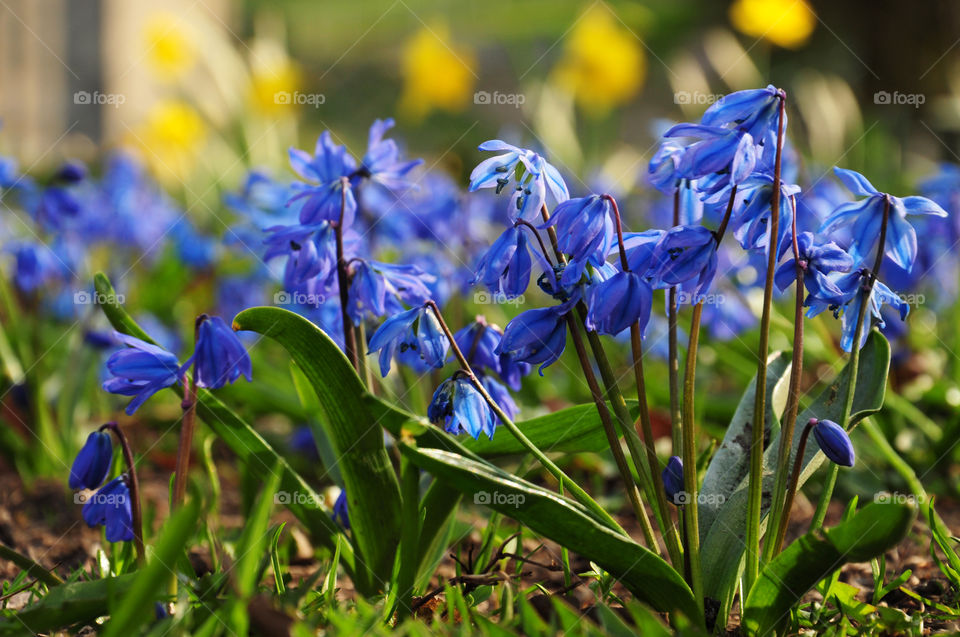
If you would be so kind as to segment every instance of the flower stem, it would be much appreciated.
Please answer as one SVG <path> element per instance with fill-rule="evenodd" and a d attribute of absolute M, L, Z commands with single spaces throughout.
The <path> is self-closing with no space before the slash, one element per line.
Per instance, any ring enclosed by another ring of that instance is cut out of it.
<path fill-rule="evenodd" d="M 676 529 L 668 507 L 661 471 L 661 465 L 654 446 L 654 439 L 647 400 L 643 362 L 643 348 L 639 321 L 635 321 L 630 327 L 633 368 L 639 406 L 639 416 L 634 426 L 638 433 L 642 430 L 642 437 L 646 451 L 647 462 L 650 467 L 656 506 L 661 510 L 658 519 L 662 525 L 661 529 L 673 563 L 679 566 L 682 561 L 682 554 Z M 623 238 L 622 219 L 616 200 L 611 195 L 604 195 L 611 203 L 615 220 L 622 272 L 630 271 Z"/>
<path fill-rule="evenodd" d="M 127 473 L 129 480 L 128 486 L 131 500 L 131 512 L 134 540 L 134 544 L 139 565 L 143 566 L 146 562 L 142 524 L 142 512 L 139 491 L 139 484 L 136 471 L 134 457 L 126 436 L 116 422 L 109 422 L 100 427 L 100 430 L 109 429 L 116 437 L 120 444 L 127 469 Z"/>
<path fill-rule="evenodd" d="M 187 388 L 186 393 L 181 403 L 183 413 L 175 469 L 173 492 L 171 500 L 171 510 L 175 510 L 181 506 L 185 499 L 186 483 L 192 445 L 196 423 L 197 383 L 195 369 L 188 383 L 185 375 L 182 381 Z M 196 342 L 201 324 L 208 318 L 206 314 L 200 314 L 195 321 L 195 342 Z"/>
<path fill-rule="evenodd" d="M 789 463 L 799 406 L 800 386 L 802 373 L 804 328 L 803 317 L 805 263 L 801 262 L 798 245 L 796 203 L 795 198 L 791 197 L 793 214 L 791 231 L 792 235 L 792 246 L 795 265 L 795 287 L 794 336 L 790 378 L 787 401 L 781 429 L 776 478 L 773 493 L 768 528 L 773 533 L 768 533 L 763 552 L 763 563 L 767 562 L 780 552 L 784 539 L 794 492 L 787 496 L 787 476 L 786 469 Z M 795 492 L 797 475 L 790 480 L 790 487 Z"/>
<path fill-rule="evenodd" d="M 698 481 L 696 457 L 696 435 L 694 415 L 694 397 L 696 362 L 703 304 L 701 300 L 694 306 L 693 310 L 685 370 L 682 415 L 682 450 L 684 490 L 687 496 L 687 503 L 684 508 L 684 522 L 686 533 L 685 553 L 688 557 L 690 576 L 689 580 L 696 601 L 702 610 L 703 602 L 703 593 L 702 570 L 700 561 L 698 495 Z"/>
<path fill-rule="evenodd" d="M 781 90 L 778 94 L 779 103 L 777 145 L 776 149 L 767 246 L 768 254 L 760 328 L 757 375 L 756 379 L 748 490 L 748 506 L 744 579 L 744 592 L 748 594 L 758 575 L 760 558 L 760 525 L 762 502 L 764 435 L 766 427 L 766 384 L 770 323 L 774 276 L 779 248 L 779 236 L 781 171 L 785 113 L 785 95 Z"/>
<path fill-rule="evenodd" d="M 343 224 L 346 205 L 346 195 L 349 179 L 344 176 L 341 180 L 341 212 L 339 221 L 334 225 L 336 245 L 338 288 L 340 301 L 345 353 L 355 370 L 360 370 L 356 346 L 356 340 L 348 309 L 349 293 L 348 289 L 349 281 L 347 262 L 344 255 L 343 234 Z"/>
<path fill-rule="evenodd" d="M 878 245 L 873 267 L 870 271 L 866 283 L 861 291 L 863 296 L 859 308 L 849 363 L 850 372 L 843 410 L 839 424 L 845 430 L 849 429 L 850 420 L 858 377 L 861 342 L 867 311 L 874 287 L 884 256 L 891 201 L 889 194 L 885 198 Z M 836 464 L 831 463 L 810 528 L 814 529 L 822 526 L 836 481 L 839 468 Z"/>
<path fill-rule="evenodd" d="M 627 534 L 613 518 L 575 482 L 570 478 L 537 447 L 523 433 L 489 394 L 477 378 L 465 356 L 457 344 L 436 303 L 431 299 L 424 304 L 431 309 L 440 324 L 463 371 L 494 413 L 508 430 L 558 481 L 565 490 L 569 490 L 578 501 L 611 529 L 626 536 Z"/>
<path fill-rule="evenodd" d="M 679 455 L 682 449 L 679 372 L 678 329 L 677 293 L 677 286 L 671 286 L 667 292 L 668 332 L 668 362 L 672 449 L 674 455 Z M 673 198 L 673 227 L 680 225 L 680 187 L 679 184 Z"/>

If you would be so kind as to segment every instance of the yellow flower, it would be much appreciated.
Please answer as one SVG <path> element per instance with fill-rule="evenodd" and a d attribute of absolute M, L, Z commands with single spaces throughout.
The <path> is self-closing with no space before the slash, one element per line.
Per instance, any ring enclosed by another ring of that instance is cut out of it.
<path fill-rule="evenodd" d="M 255 109 L 264 114 L 272 114 L 291 109 L 296 101 L 295 96 L 301 85 L 301 74 L 298 68 L 287 59 L 280 63 L 261 68 L 256 66 L 252 69 L 250 91 L 250 101 Z"/>
<path fill-rule="evenodd" d="M 730 7 L 730 19 L 736 29 L 749 36 L 763 38 L 779 46 L 792 49 L 802 46 L 809 38 L 816 24 L 816 15 L 805 0 L 738 0 Z"/>
<path fill-rule="evenodd" d="M 157 103 L 150 111 L 144 122 L 134 134 L 133 142 L 142 149 L 144 157 L 157 175 L 163 179 L 184 179 L 194 166 L 196 158 L 203 147 L 206 136 L 206 124 L 197 111 L 187 103 L 175 100 L 168 100 Z"/>
<path fill-rule="evenodd" d="M 144 29 L 145 55 L 148 65 L 160 79 L 172 80 L 189 70 L 195 59 L 195 50 L 191 38 L 175 16 L 167 14 L 156 14 L 149 19 Z"/>
<path fill-rule="evenodd" d="M 404 45 L 401 61 L 401 68 L 404 84 L 399 106 L 402 113 L 413 119 L 420 119 L 435 109 L 458 112 L 465 107 L 473 90 L 475 75 L 473 69 L 474 59 L 470 51 L 455 46 L 450 42 L 449 31 L 443 24 L 422 28 Z"/>
<path fill-rule="evenodd" d="M 562 88 L 573 94 L 580 106 L 597 114 L 602 114 L 615 106 L 626 102 L 637 94 L 645 78 L 646 64 L 641 43 L 633 33 L 619 22 L 605 6 L 594 6 L 587 10 L 575 25 L 565 43 L 565 53 L 553 72 L 553 81 Z"/>

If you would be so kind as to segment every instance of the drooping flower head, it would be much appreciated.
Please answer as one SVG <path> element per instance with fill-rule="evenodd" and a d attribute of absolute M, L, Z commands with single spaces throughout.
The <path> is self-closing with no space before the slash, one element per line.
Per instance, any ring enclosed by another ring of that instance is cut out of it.
<path fill-rule="evenodd" d="M 501 294 L 509 300 L 524 294 L 529 284 L 532 267 L 532 261 L 525 229 L 518 225 L 510 227 L 494 242 L 478 264 L 474 283 L 481 280 L 494 294 Z"/>
<path fill-rule="evenodd" d="M 347 151 L 345 147 L 334 144 L 330 131 L 324 131 L 318 139 L 313 157 L 300 149 L 290 148 L 289 155 L 291 165 L 296 173 L 308 183 L 296 183 L 297 191 L 288 201 L 288 205 L 301 199 L 305 199 L 300 212 L 300 224 L 309 225 L 324 221 L 339 222 L 342 215 L 345 228 L 352 225 L 356 209 L 356 201 L 348 179 L 357 171 L 356 161 Z"/>
<path fill-rule="evenodd" d="M 111 354 L 106 363 L 107 370 L 115 377 L 104 382 L 102 386 L 106 392 L 135 397 L 128 405 L 124 411 L 131 416 L 148 398 L 161 389 L 171 386 L 178 381 L 180 374 L 180 367 L 176 356 L 163 348 L 115 331 L 113 336 L 127 347 Z"/>
<path fill-rule="evenodd" d="M 671 456 L 668 461 L 662 473 L 662 479 L 667 497 L 668 501 L 679 505 L 677 495 L 684 491 L 683 470 L 683 466 L 682 459 L 677 456 Z"/>
<path fill-rule="evenodd" d="M 718 261 L 717 242 L 714 233 L 704 226 L 676 226 L 665 233 L 656 246 L 656 253 L 654 257 L 656 268 L 654 279 L 657 287 L 671 287 L 695 279 L 696 288 L 693 296 L 698 297 L 707 291 L 715 275 Z"/>
<path fill-rule="evenodd" d="M 839 465 L 848 467 L 853 466 L 855 459 L 855 453 L 853 445 L 846 431 L 836 423 L 830 420 L 820 420 L 812 418 L 810 422 L 814 436 L 820 448 L 831 461 Z"/>
<path fill-rule="evenodd" d="M 946 217 L 948 213 L 932 200 L 920 196 L 896 197 L 878 191 L 863 175 L 851 170 L 834 168 L 834 172 L 844 185 L 853 193 L 864 198 L 860 200 L 841 205 L 823 222 L 820 232 L 827 233 L 841 226 L 852 224 L 852 243 L 849 251 L 857 264 L 869 256 L 879 240 L 885 207 L 889 206 L 884 252 L 892 261 L 905 270 L 910 271 L 917 256 L 917 236 L 914 228 L 907 219 L 907 215 L 930 215 Z"/>
<path fill-rule="evenodd" d="M 549 221 L 543 227 L 555 226 L 557 230 L 558 246 L 570 258 L 563 272 L 560 283 L 565 286 L 573 285 L 579 281 L 588 262 L 597 267 L 602 266 L 616 239 L 612 203 L 608 197 L 596 195 L 567 200 L 556 207 Z"/>
<path fill-rule="evenodd" d="M 252 364 L 248 353 L 234 331 L 220 317 L 202 315 L 198 320 L 196 344 L 194 353 L 183 367 L 186 369 L 193 365 L 197 386 L 211 389 L 215 389 L 234 382 L 241 376 L 252 382 Z"/>
<path fill-rule="evenodd" d="M 129 541 L 134 538 L 132 515 L 132 506 L 130 493 L 124 476 L 119 476 L 109 482 L 89 497 L 82 508 L 82 515 L 86 524 L 91 527 L 101 526 L 105 527 L 107 541 L 112 542 Z"/>
<path fill-rule="evenodd" d="M 353 279 L 348 294 L 348 309 L 352 321 L 359 325 L 368 314 L 378 317 L 403 311 L 403 304 L 412 305 L 421 305 L 431 298 L 431 292 L 427 284 L 433 282 L 435 278 L 414 265 L 398 265 L 356 258 L 351 261 L 350 272 Z"/>
<path fill-rule="evenodd" d="M 379 362 L 382 376 L 386 377 L 390 370 L 392 361 L 395 355 L 406 355 L 412 358 L 417 358 L 427 366 L 438 369 L 444 366 L 450 344 L 433 310 L 428 306 L 421 305 L 394 315 L 389 318 L 378 328 L 369 341 L 369 353 L 379 352 Z"/>
<path fill-rule="evenodd" d="M 495 429 L 494 414 L 480 393 L 468 378 L 460 372 L 441 383 L 434 393 L 432 400 L 428 408 L 428 417 L 431 423 L 443 427 L 448 433 L 457 434 L 465 432 L 477 440 L 482 432 L 492 439 Z"/>
<path fill-rule="evenodd" d="M 90 433 L 84 445 L 78 453 L 72 465 L 69 480 L 70 489 L 95 489 L 101 486 L 108 475 L 112 461 L 113 455 L 112 439 L 108 432 L 96 431 Z"/>
<path fill-rule="evenodd" d="M 348 512 L 348 504 L 346 491 L 343 488 L 334 503 L 333 508 L 333 513 L 332 517 L 334 521 L 339 523 L 345 530 L 350 530 L 351 527 Z"/>
<path fill-rule="evenodd" d="M 638 321 L 641 333 L 645 330 L 650 316 L 653 294 L 651 286 L 638 273 L 631 271 L 620 271 L 603 281 L 590 286 L 589 291 L 589 310 L 585 324 L 587 328 L 602 334 L 617 335 Z"/>
<path fill-rule="evenodd" d="M 828 275 L 832 272 L 848 273 L 854 264 L 853 259 L 848 253 L 832 242 L 817 243 L 813 234 L 808 232 L 802 232 L 796 237 L 801 266 L 804 271 L 804 284 L 808 292 L 815 297 L 826 300 L 833 298 L 839 299 L 844 295 L 836 284 Z M 792 284 L 796 275 L 795 262 L 792 251 L 788 252 L 789 257 L 775 272 L 775 281 L 781 292 Z"/>
<path fill-rule="evenodd" d="M 477 165 L 471 173 L 469 189 L 470 193 L 485 188 L 495 188 L 498 195 L 515 177 L 516 187 L 511 199 L 510 216 L 512 220 L 521 218 L 532 222 L 539 214 L 546 201 L 546 194 L 549 190 L 558 204 L 569 199 L 569 192 L 565 183 L 558 170 L 541 155 L 533 151 L 517 147 L 500 140 L 491 140 L 480 144 L 479 149 L 483 151 L 505 151 L 504 153 L 487 159 Z"/>
<path fill-rule="evenodd" d="M 499 354 L 508 354 L 515 360 L 533 365 L 540 364 L 539 372 L 543 376 L 543 369 L 557 360 L 564 352 L 566 341 L 566 323 L 565 316 L 579 299 L 575 297 L 560 305 L 551 307 L 526 310 L 511 320 L 506 326 L 500 343 L 496 351 Z"/>

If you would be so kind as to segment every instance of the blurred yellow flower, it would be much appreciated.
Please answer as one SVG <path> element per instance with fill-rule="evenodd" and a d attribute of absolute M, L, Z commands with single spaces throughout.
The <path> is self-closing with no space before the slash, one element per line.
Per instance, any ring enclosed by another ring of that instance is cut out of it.
<path fill-rule="evenodd" d="M 401 66 L 404 84 L 399 106 L 400 112 L 413 119 L 420 119 L 435 109 L 459 111 L 465 107 L 473 91 L 475 75 L 472 69 L 474 62 L 472 52 L 451 44 L 448 28 L 441 24 L 422 28 L 403 47 Z"/>
<path fill-rule="evenodd" d="M 646 63 L 641 44 L 635 35 L 618 21 L 605 6 L 593 5 L 578 21 L 566 40 L 564 56 L 553 71 L 553 81 L 560 87 L 573 94 L 580 106 L 596 114 L 603 114 L 611 108 L 627 101 L 637 94 L 645 79 Z"/>
<path fill-rule="evenodd" d="M 804 0 L 737 0 L 730 8 L 730 19 L 736 29 L 751 37 L 763 38 L 779 46 L 786 48 L 798 48 L 808 40 L 816 24 L 816 16 L 809 4 Z"/>
<path fill-rule="evenodd" d="M 156 14 L 147 21 L 144 29 L 145 55 L 148 65 L 157 76 L 164 80 L 172 80 L 189 70 L 195 60 L 195 51 L 193 43 L 187 32 L 175 16 L 168 14 Z"/>
<path fill-rule="evenodd" d="M 294 97 L 301 85 L 301 74 L 299 68 L 289 60 L 284 60 L 268 66 L 254 66 L 251 73 L 250 94 L 250 101 L 255 110 L 268 115 L 291 109 L 296 102 Z"/>
<path fill-rule="evenodd" d="M 172 178 L 183 180 L 193 168 L 197 157 L 204 146 L 207 130 L 206 124 L 200 115 L 191 105 L 179 100 L 166 100 L 158 103 L 149 111 L 144 122 L 134 134 L 134 143 L 141 148 L 145 159 L 161 179 L 168 180 Z"/>

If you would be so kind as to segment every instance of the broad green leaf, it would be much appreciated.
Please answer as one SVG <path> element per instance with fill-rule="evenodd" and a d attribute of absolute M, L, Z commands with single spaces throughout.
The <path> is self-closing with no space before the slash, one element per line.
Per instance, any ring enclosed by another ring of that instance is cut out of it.
<path fill-rule="evenodd" d="M 853 518 L 830 529 L 813 531 L 800 538 L 764 567 L 744 606 L 743 628 L 750 635 L 768 635 L 781 631 L 789 617 L 791 607 L 818 582 L 848 562 L 865 562 L 883 553 L 904 538 L 916 516 L 916 508 L 905 504 L 873 502 L 854 515 Z"/>
<path fill-rule="evenodd" d="M 106 625 L 103 633 L 104 637 L 124 636 L 134 634 L 139 627 L 155 619 L 154 603 L 165 598 L 170 594 L 166 589 L 176 572 L 175 564 L 180 554 L 184 552 L 186 543 L 198 528 L 199 506 L 197 500 L 191 500 L 168 519 L 164 524 L 162 533 L 156 546 L 150 553 L 147 565 L 137 572 L 131 584 L 123 593 L 113 600 L 111 607 L 111 617 Z"/>
<path fill-rule="evenodd" d="M 213 393 L 201 388 L 198 392 L 197 412 L 200 418 L 233 452 L 241 462 L 256 470 L 267 472 L 278 466 L 281 473 L 280 493 L 286 495 L 284 504 L 309 531 L 313 540 L 331 550 L 339 546 L 336 539 L 340 532 L 339 526 L 331 520 L 330 515 L 320 507 L 321 497 L 257 431 L 217 398 Z M 116 300 L 117 296 L 110 282 L 101 272 L 95 276 L 95 287 L 100 297 L 109 301 L 98 305 L 116 330 L 154 344 L 153 339 L 136 323 Z M 347 542 L 341 542 L 341 558 L 347 571 L 353 574 L 355 561 L 353 547 Z M 182 387 L 178 384 L 171 388 L 182 396 Z M 302 497 L 293 497 L 289 494 L 301 494 Z"/>
<path fill-rule="evenodd" d="M 699 524 L 701 535 L 705 534 L 711 527 L 722 504 L 748 474 L 757 378 L 755 374 L 742 396 L 721 443 L 711 459 L 706 471 L 700 491 Z M 768 358 L 767 375 L 766 422 L 773 430 L 773 424 L 778 422 L 785 408 L 791 360 L 781 352 L 774 352 Z"/>
<path fill-rule="evenodd" d="M 748 479 L 744 478 L 723 504 L 708 532 L 702 538 L 701 554 L 706 596 L 719 600 L 728 608 L 742 561 L 746 523 Z M 877 331 L 872 330 L 860 355 L 858 378 L 851 417 L 851 425 L 876 412 L 882 407 L 890 358 L 889 342 Z M 840 421 L 843 401 L 848 386 L 850 371 L 847 365 L 837 377 L 798 418 L 794 435 L 792 456 L 796 454 L 803 426 L 811 417 Z M 779 444 L 779 435 L 772 437 L 764 454 L 763 502 L 761 528 L 765 527 Z M 798 489 L 826 459 L 814 442 L 807 444 Z"/>
<path fill-rule="evenodd" d="M 338 464 L 347 495 L 353 537 L 362 555 L 363 564 L 369 569 L 368 581 L 360 585 L 371 592 L 384 588 L 389 580 L 400 535 L 400 493 L 398 480 L 385 449 L 383 431 L 364 399 L 366 388 L 336 344 L 321 330 L 307 319 L 285 309 L 270 307 L 246 309 L 234 318 L 235 329 L 253 331 L 272 338 L 284 347 L 309 381 L 319 400 L 321 411 L 318 419 L 338 457 Z"/>
<path fill-rule="evenodd" d="M 63 584 L 52 589 L 39 600 L 17 612 L 14 618 L 0 620 L 0 635 L 23 635 L 27 630 L 31 633 L 45 633 L 79 623 L 89 623 L 99 617 L 109 614 L 111 601 L 129 589 L 137 574 L 131 573 L 124 575 L 88 581 Z"/>
<path fill-rule="evenodd" d="M 702 622 L 699 609 L 689 588 L 680 575 L 662 559 L 644 547 L 615 533 L 601 524 L 580 504 L 507 473 L 488 463 L 470 459 L 442 450 L 417 448 L 400 442 L 401 451 L 416 464 L 462 492 L 472 499 L 519 521 L 537 533 L 546 536 L 593 561 L 619 579 L 636 597 L 662 612 L 678 612 Z"/>

